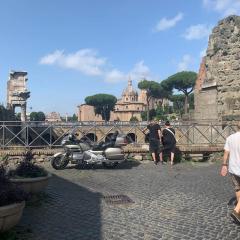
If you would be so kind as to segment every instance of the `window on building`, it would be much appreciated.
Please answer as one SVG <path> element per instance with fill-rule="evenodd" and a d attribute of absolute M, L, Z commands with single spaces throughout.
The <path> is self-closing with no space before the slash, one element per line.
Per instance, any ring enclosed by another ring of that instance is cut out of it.
<path fill-rule="evenodd" d="M 128 101 L 128 98 L 126 98 L 126 101 Z"/>
<path fill-rule="evenodd" d="M 128 106 L 126 106 L 126 109 L 128 109 Z"/>

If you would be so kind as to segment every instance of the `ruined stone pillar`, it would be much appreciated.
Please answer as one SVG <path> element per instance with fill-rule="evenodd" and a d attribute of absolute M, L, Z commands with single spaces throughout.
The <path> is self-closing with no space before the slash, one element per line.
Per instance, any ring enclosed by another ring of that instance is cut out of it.
<path fill-rule="evenodd" d="M 14 113 L 16 107 L 20 107 L 21 109 L 21 121 L 25 122 L 26 120 L 26 112 L 27 100 L 30 96 L 30 92 L 27 89 L 26 83 L 28 79 L 27 74 L 27 72 L 23 71 L 11 71 L 9 77 L 9 79 L 7 85 L 7 105 L 8 109 L 13 109 Z"/>
<path fill-rule="evenodd" d="M 24 122 L 26 121 L 26 104 L 25 104 L 21 106 L 21 121 Z"/>

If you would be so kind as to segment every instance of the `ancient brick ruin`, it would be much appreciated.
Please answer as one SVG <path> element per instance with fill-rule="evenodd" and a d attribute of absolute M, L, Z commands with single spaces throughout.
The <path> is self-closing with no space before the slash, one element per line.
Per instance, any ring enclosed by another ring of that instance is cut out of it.
<path fill-rule="evenodd" d="M 206 57 L 204 57 L 200 67 L 198 78 L 196 83 L 194 95 L 195 95 L 195 109 L 194 118 L 197 120 L 214 120 L 219 121 L 240 120 L 240 45 L 240 16 L 229 16 L 219 22 L 217 26 L 213 30 L 209 38 L 208 48 L 206 53 Z"/>
<path fill-rule="evenodd" d="M 30 92 L 27 90 L 26 81 L 28 80 L 27 76 L 27 72 L 21 71 L 11 71 L 9 77 L 9 79 L 7 83 L 7 108 L 13 111 L 14 113 L 16 107 L 20 107 L 21 109 L 21 121 L 26 121 L 26 116 L 27 100 L 30 96 Z"/>

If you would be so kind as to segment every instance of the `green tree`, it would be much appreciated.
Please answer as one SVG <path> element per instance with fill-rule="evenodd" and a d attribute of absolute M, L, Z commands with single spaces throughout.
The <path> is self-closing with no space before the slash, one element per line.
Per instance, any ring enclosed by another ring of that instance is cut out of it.
<path fill-rule="evenodd" d="M 142 113 L 141 111 L 141 115 L 142 121 L 147 121 L 147 111 L 143 111 Z"/>
<path fill-rule="evenodd" d="M 153 98 L 159 98 L 159 97 L 161 93 L 161 89 L 160 84 L 154 81 L 149 81 L 145 79 L 138 83 L 138 88 L 142 90 L 146 90 L 146 94 L 147 100 L 146 98 L 147 104 L 147 119 L 145 120 L 149 121 L 150 117 L 150 108 L 149 110 L 150 100 Z"/>
<path fill-rule="evenodd" d="M 158 106 L 156 110 L 156 119 L 159 120 L 165 121 L 168 120 L 168 116 L 171 112 L 172 114 L 171 107 L 172 106 L 168 106 L 162 107 L 164 106 Z"/>
<path fill-rule="evenodd" d="M 15 113 L 16 122 L 17 121 L 21 121 L 21 113 L 19 112 L 17 113 Z"/>
<path fill-rule="evenodd" d="M 46 118 L 44 113 L 40 111 L 41 112 L 31 112 L 30 115 L 30 121 L 45 121 L 45 117 Z"/>
<path fill-rule="evenodd" d="M 40 111 L 41 112 L 36 113 L 38 114 L 38 121 L 45 121 L 46 118 L 44 113 Z"/>
<path fill-rule="evenodd" d="M 197 73 L 189 71 L 181 71 L 183 72 L 179 72 L 167 78 L 164 82 L 166 88 L 170 89 L 175 89 L 183 93 L 185 97 L 184 102 L 184 112 L 187 113 L 188 111 L 188 98 L 190 94 L 193 90 L 197 77 Z"/>
<path fill-rule="evenodd" d="M 147 120 L 147 111 L 145 111 L 141 113 L 141 117 L 143 121 L 148 121 L 154 119 L 156 116 L 156 110 L 155 109 L 151 109 L 150 111 L 149 109 L 149 117 Z"/>
<path fill-rule="evenodd" d="M 159 120 L 165 120 L 165 114 L 164 110 L 162 106 L 158 106 L 156 110 L 156 118 Z"/>
<path fill-rule="evenodd" d="M 177 95 L 172 95 L 170 98 L 170 99 L 173 103 L 173 108 L 175 113 L 179 114 L 181 117 L 184 112 L 184 104 L 185 96 L 182 94 L 175 94 Z"/>
<path fill-rule="evenodd" d="M 139 121 L 137 117 L 135 116 L 133 116 L 130 118 L 130 122 L 138 122 Z"/>
<path fill-rule="evenodd" d="M 189 96 L 188 101 L 189 99 L 189 109 L 194 109 L 194 95 L 192 92 Z"/>
<path fill-rule="evenodd" d="M 177 95 L 172 95 L 170 98 L 170 99 L 173 103 L 173 111 L 181 116 L 184 112 L 185 95 L 183 94 L 175 94 Z M 192 92 L 188 97 L 189 105 L 189 109 L 194 109 L 194 95 Z"/>
<path fill-rule="evenodd" d="M 74 113 L 72 117 L 72 121 L 75 122 L 79 121 L 78 120 L 78 118 L 76 114 Z"/>
<path fill-rule="evenodd" d="M 71 115 L 73 116 L 68 117 L 68 121 L 71 122 L 77 122 L 78 120 L 78 118 L 76 114 Z"/>
<path fill-rule="evenodd" d="M 109 121 L 110 117 L 110 113 L 114 108 L 115 105 L 117 101 L 117 99 L 115 96 L 107 94 L 98 94 L 90 96 L 89 96 L 85 98 L 85 103 L 94 107 L 95 114 L 97 114 L 101 115 L 103 120 L 108 121 Z"/>

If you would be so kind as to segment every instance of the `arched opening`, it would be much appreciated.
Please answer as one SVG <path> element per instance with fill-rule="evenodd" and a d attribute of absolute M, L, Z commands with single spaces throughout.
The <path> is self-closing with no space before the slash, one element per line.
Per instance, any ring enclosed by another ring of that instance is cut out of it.
<path fill-rule="evenodd" d="M 105 138 L 105 142 L 110 142 L 111 140 L 111 136 L 112 138 L 113 133 L 109 133 Z"/>
<path fill-rule="evenodd" d="M 82 136 L 81 140 L 86 141 L 97 142 L 97 136 L 93 133 L 90 133 L 86 134 L 83 138 Z"/>
<path fill-rule="evenodd" d="M 149 134 L 148 132 L 145 136 L 145 143 L 149 143 Z"/>
<path fill-rule="evenodd" d="M 137 142 L 137 138 L 136 134 L 132 133 L 128 133 L 127 135 L 127 139 L 129 143 L 132 143 Z"/>
<path fill-rule="evenodd" d="M 44 138 L 40 140 L 42 140 L 42 144 L 45 144 L 50 143 L 48 144 L 52 143 L 51 144 L 55 142 L 55 140 L 56 140 L 54 136 L 50 136 L 50 134 L 48 133 L 45 134 L 41 137 Z"/>

